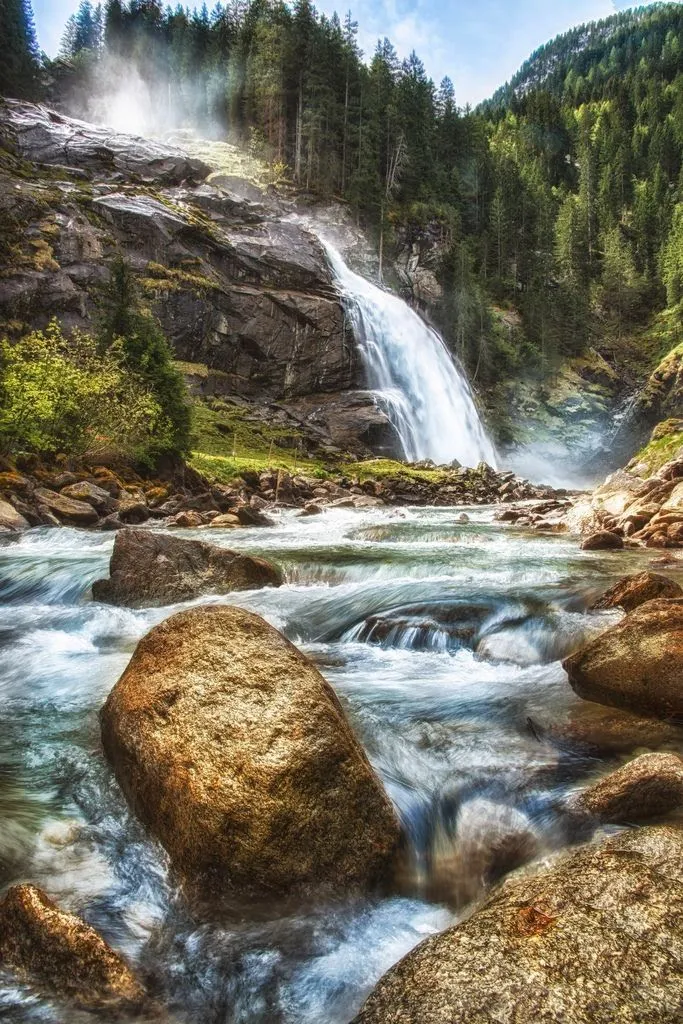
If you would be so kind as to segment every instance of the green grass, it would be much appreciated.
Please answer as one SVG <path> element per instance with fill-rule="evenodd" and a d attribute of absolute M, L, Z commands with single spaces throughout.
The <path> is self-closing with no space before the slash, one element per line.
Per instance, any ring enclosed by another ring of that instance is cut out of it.
<path fill-rule="evenodd" d="M 645 463 L 648 467 L 649 475 L 656 473 L 662 466 L 676 458 L 679 452 L 683 452 L 683 431 L 675 431 L 662 437 L 656 437 L 652 440 L 633 457 L 632 464 Z M 655 434 L 660 430 L 663 425 L 655 429 Z"/>
<path fill-rule="evenodd" d="M 301 435 L 296 430 L 274 426 L 254 418 L 248 409 L 213 398 L 208 401 L 197 401 L 194 406 L 193 449 L 190 462 L 200 472 L 221 482 L 231 480 L 247 471 L 264 471 L 270 469 L 283 469 L 321 477 L 327 475 L 327 468 L 323 461 L 305 456 L 300 449 Z"/>
<path fill-rule="evenodd" d="M 433 483 L 438 483 L 448 478 L 448 471 L 441 469 L 419 469 L 395 460 L 383 458 L 379 458 L 346 464 L 343 468 L 347 475 L 357 477 L 361 482 L 370 479 L 378 479 L 390 477 L 399 477 Z"/>

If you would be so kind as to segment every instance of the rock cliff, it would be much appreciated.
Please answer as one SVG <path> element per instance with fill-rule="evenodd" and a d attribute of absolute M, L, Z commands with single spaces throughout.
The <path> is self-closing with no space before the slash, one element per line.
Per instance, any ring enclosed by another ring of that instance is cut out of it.
<path fill-rule="evenodd" d="M 294 399 L 314 393 L 339 392 L 362 384 L 359 362 L 321 245 L 313 234 L 287 219 L 292 209 L 265 189 L 236 194 L 233 181 L 218 174 L 206 183 L 211 166 L 175 147 L 118 133 L 69 118 L 41 106 L 9 100 L 0 106 L 0 216 L 6 241 L 0 285 L 0 320 L 10 333 L 43 326 L 55 315 L 69 327 L 88 330 L 96 315 L 97 291 L 107 276 L 108 261 L 119 251 L 133 269 L 180 360 L 203 364 L 216 374 L 224 391 L 273 399 Z"/>

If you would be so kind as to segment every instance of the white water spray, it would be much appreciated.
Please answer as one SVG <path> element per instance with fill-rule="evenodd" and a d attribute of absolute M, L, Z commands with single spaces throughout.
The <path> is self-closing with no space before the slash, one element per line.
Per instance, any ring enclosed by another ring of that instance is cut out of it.
<path fill-rule="evenodd" d="M 467 381 L 459 371 L 439 335 L 431 328 L 401 299 L 383 290 L 352 271 L 335 248 L 323 240 L 333 272 L 356 337 L 371 387 L 376 393 L 378 403 L 386 412 L 399 438 L 405 460 L 412 461 L 430 459 L 441 465 L 457 459 L 463 466 L 474 466 L 482 460 L 495 467 L 495 452 L 480 419 Z"/>

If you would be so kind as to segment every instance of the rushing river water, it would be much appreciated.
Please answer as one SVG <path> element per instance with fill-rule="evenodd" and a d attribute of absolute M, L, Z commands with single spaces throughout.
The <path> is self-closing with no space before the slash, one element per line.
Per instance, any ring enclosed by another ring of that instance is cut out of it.
<path fill-rule="evenodd" d="M 617 577 L 644 565 L 652 553 L 584 553 L 573 539 L 525 534 L 493 523 L 493 509 L 467 509 L 470 522 L 459 522 L 462 509 L 333 510 L 313 519 L 283 511 L 272 530 L 193 531 L 190 535 L 265 556 L 283 566 L 289 583 L 281 589 L 234 595 L 227 599 L 261 613 L 313 657 L 338 694 L 402 817 L 412 847 L 413 867 L 400 892 L 345 905 L 228 906 L 212 921 L 184 903 L 174 888 L 165 857 L 130 814 L 101 752 L 97 714 L 143 633 L 176 609 L 133 611 L 97 605 L 88 596 L 91 581 L 106 574 L 113 536 L 64 529 L 32 531 L 0 547 L 0 707 L 0 869 L 2 885 L 21 878 L 33 881 L 64 906 L 80 913 L 131 959 L 177 1023 L 345 1024 L 383 972 L 422 938 L 451 924 L 502 872 L 579 839 L 561 805 L 568 792 L 642 743 L 683 749 L 667 727 L 644 739 L 625 716 L 577 700 L 558 661 L 584 637 L 618 618 L 618 613 L 586 615 L 586 602 Z M 16 1022 L 89 1020 L 0 975 L 0 1018 Z"/>

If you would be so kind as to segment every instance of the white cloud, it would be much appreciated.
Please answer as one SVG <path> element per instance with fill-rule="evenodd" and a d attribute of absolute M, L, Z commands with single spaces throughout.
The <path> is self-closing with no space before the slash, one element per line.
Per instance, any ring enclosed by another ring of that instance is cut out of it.
<path fill-rule="evenodd" d="M 447 74 L 453 81 L 458 102 L 474 104 L 491 95 L 496 88 L 510 78 L 531 52 L 548 40 L 577 24 L 609 16 L 615 9 L 613 0 L 519 0 L 514 5 L 506 0 L 456 0 L 374 0 L 351 9 L 359 25 L 359 42 L 368 60 L 372 55 L 378 38 L 388 37 L 394 44 L 400 57 L 407 57 L 414 48 L 425 64 L 427 71 L 437 83 Z M 319 0 L 318 6 L 328 14 L 340 6 L 335 0 Z"/>

